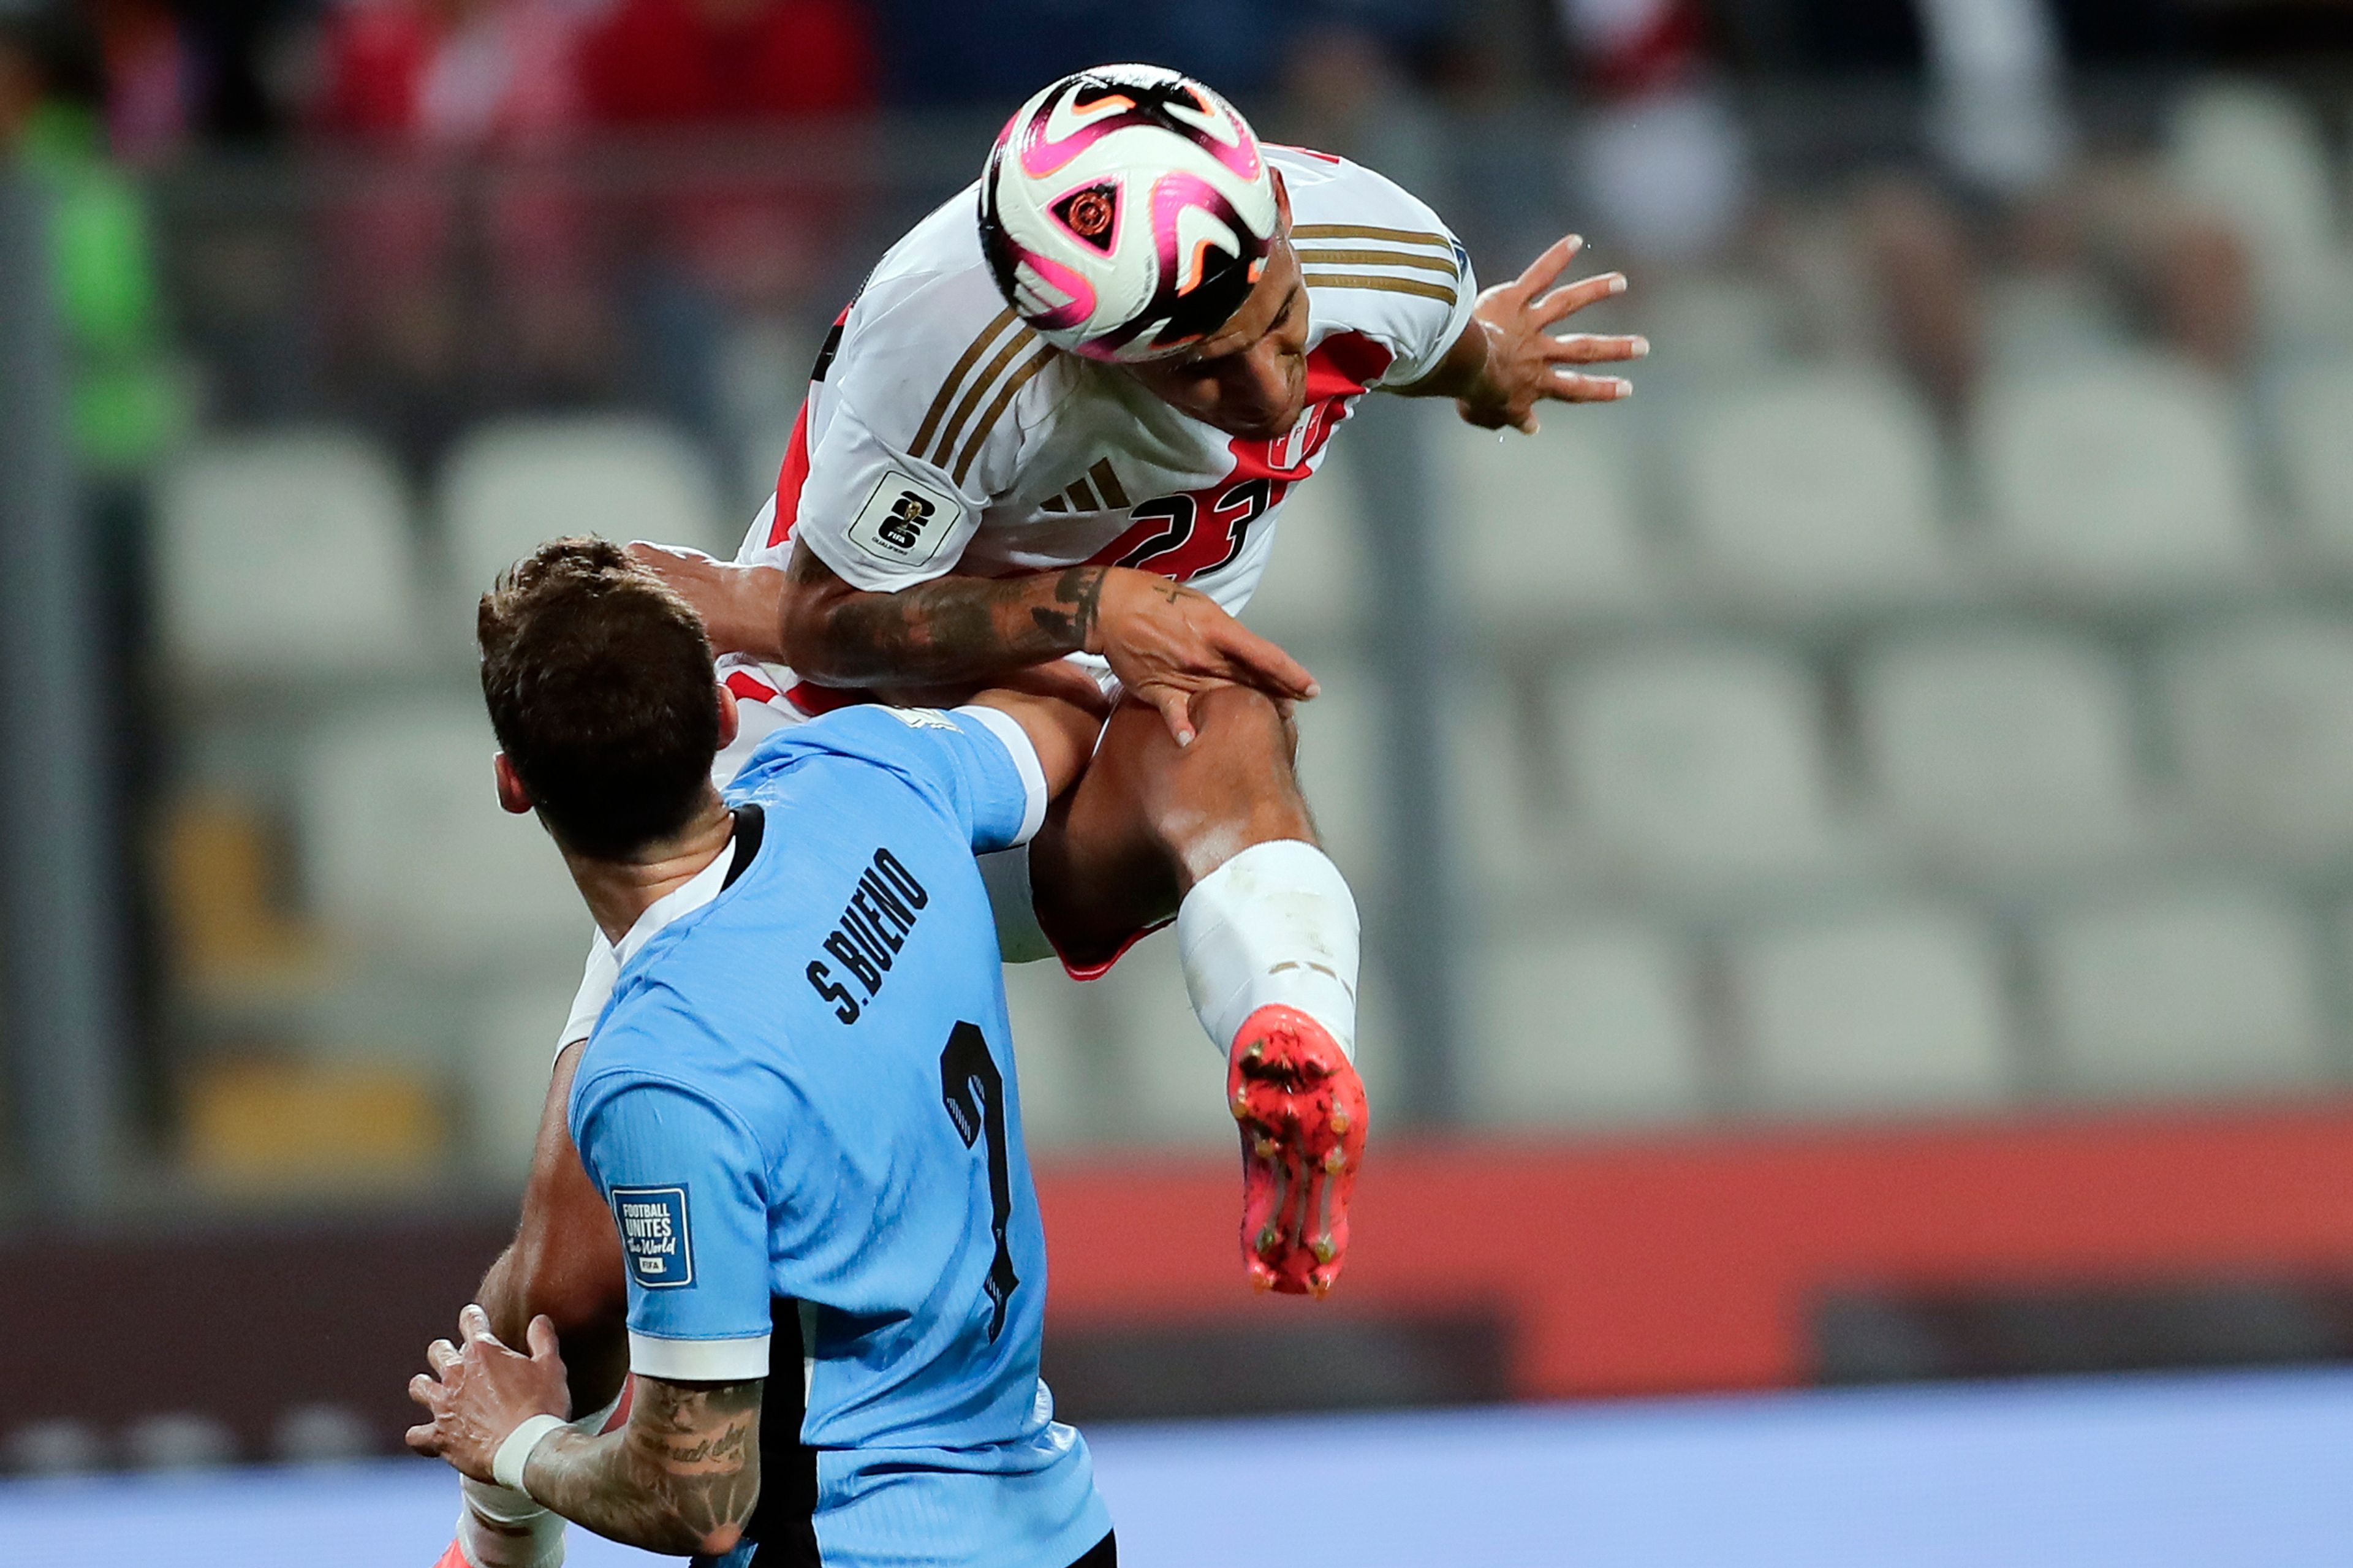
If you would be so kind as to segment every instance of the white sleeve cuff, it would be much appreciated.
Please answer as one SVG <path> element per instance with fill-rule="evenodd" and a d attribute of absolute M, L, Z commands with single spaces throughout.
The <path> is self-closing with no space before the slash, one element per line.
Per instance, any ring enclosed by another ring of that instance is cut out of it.
<path fill-rule="evenodd" d="M 770 1334 L 727 1339 L 664 1339 L 631 1331 L 628 1333 L 631 1373 L 673 1382 L 744 1382 L 765 1378 L 769 1373 Z"/>
<path fill-rule="evenodd" d="M 592 946 L 586 963 L 583 976 L 556 1046 L 558 1058 L 570 1045 L 588 1038 L 617 984 L 620 966 L 613 945 L 598 932 L 592 935 Z"/>
<path fill-rule="evenodd" d="M 1020 722 L 1000 710 L 973 704 L 955 710 L 958 715 L 971 718 L 990 731 L 1004 746 L 1021 778 L 1027 797 L 1020 829 L 1005 847 L 1027 844 L 1041 827 L 1050 799 L 1041 763 L 1034 745 Z"/>

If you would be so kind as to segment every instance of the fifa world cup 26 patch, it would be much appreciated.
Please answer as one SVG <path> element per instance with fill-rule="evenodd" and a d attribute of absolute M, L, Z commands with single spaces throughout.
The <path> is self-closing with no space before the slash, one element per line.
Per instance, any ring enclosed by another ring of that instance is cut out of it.
<path fill-rule="evenodd" d="M 962 518 L 963 507 L 955 498 L 894 467 L 885 473 L 847 531 L 848 539 L 869 556 L 896 566 L 919 566 L 930 561 Z"/>
<path fill-rule="evenodd" d="M 647 1289 L 685 1288 L 694 1282 L 688 1220 L 688 1189 L 682 1185 L 660 1187 L 613 1187 L 611 1197 L 628 1268 L 637 1284 Z"/>

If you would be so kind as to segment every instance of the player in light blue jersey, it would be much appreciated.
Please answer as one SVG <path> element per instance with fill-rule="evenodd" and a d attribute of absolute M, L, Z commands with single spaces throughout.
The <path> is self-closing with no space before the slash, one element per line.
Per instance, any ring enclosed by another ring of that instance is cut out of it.
<path fill-rule="evenodd" d="M 504 1348 L 474 1306 L 410 1391 L 432 1414 L 410 1443 L 617 1541 L 721 1564 L 1108 1568 L 1116 1556 L 1083 1440 L 1057 1422 L 1039 1372 L 1046 1275 L 1043 1233 L 1026 1161 L 995 928 L 973 854 L 1021 843 L 1084 762 L 1094 735 L 1062 705 L 1004 694 L 952 712 L 861 706 L 784 732 L 763 745 L 723 797 L 707 777 L 733 715 L 693 612 L 612 544 L 575 539 L 543 547 L 486 596 L 480 619 L 485 690 L 499 735 L 501 801 L 541 815 L 620 964 L 620 978 L 574 1077 L 568 1117 L 583 1163 L 615 1215 L 627 1268 L 629 1394 L 625 1419 L 574 1427 L 553 1326 L 534 1319 L 526 1355 Z"/>

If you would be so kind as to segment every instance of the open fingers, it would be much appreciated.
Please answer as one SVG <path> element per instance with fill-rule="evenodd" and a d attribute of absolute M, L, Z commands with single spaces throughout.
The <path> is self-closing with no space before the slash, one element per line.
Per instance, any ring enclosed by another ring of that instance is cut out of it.
<path fill-rule="evenodd" d="M 551 1321 L 544 1313 L 533 1317 L 527 1327 L 526 1341 L 532 1359 L 537 1361 L 549 1359 L 556 1355 L 558 1347 L 558 1337 Z"/>
<path fill-rule="evenodd" d="M 412 1450 L 428 1457 L 438 1457 L 439 1450 L 437 1426 L 430 1422 L 407 1428 L 405 1433 L 406 1445 Z"/>
<path fill-rule="evenodd" d="M 446 1376 L 449 1370 L 459 1364 L 461 1359 L 459 1352 L 449 1340 L 438 1339 L 427 1346 L 427 1359 L 436 1376 Z"/>
<path fill-rule="evenodd" d="M 1584 247 L 1582 236 L 1569 235 L 1549 247 L 1529 264 L 1509 288 L 1523 301 L 1533 297 L 1557 279 Z"/>
<path fill-rule="evenodd" d="M 461 1336 L 470 1341 L 488 1341 L 493 1343 L 499 1342 L 491 1330 L 486 1311 L 479 1304 L 470 1303 L 460 1311 L 459 1324 Z"/>
<path fill-rule="evenodd" d="M 1163 685 L 1150 688 L 1139 694 L 1160 712 L 1178 747 L 1188 747 L 1197 736 L 1190 711 L 1190 693 L 1176 688 Z"/>
<path fill-rule="evenodd" d="M 1557 363 L 1592 363 L 1631 361 L 1646 357 L 1650 351 L 1648 339 L 1640 335 L 1609 336 L 1577 333 L 1549 338 L 1544 352 L 1548 360 Z"/>
<path fill-rule="evenodd" d="M 1576 403 L 1611 402 L 1631 395 L 1633 389 L 1632 382 L 1621 377 L 1584 374 L 1562 366 L 1554 366 L 1546 379 L 1543 395 L 1556 400 Z"/>
<path fill-rule="evenodd" d="M 1533 300 L 1529 307 L 1538 324 L 1548 325 L 1601 300 L 1624 292 L 1629 285 L 1623 273 L 1612 272 L 1584 279 L 1552 289 Z"/>

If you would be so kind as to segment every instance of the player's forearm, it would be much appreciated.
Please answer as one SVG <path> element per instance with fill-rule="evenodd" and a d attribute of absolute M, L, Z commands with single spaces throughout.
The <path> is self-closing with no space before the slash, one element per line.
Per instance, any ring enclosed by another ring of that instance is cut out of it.
<path fill-rule="evenodd" d="M 1099 605 L 1111 567 L 1076 566 L 1060 571 L 1005 578 L 947 576 L 889 594 L 850 590 L 837 578 L 822 587 L 797 584 L 786 590 L 779 618 L 780 652 L 797 672 L 834 685 L 904 687 L 983 681 L 1069 654 L 1096 651 Z"/>
<path fill-rule="evenodd" d="M 733 1549 L 756 1504 L 760 1484 L 758 1440 L 760 1383 L 686 1386 L 641 1379 L 638 1404 L 627 1427 L 601 1437 L 565 1428 L 550 1436 L 533 1451 L 524 1477 L 532 1498 L 560 1515 L 612 1540 L 654 1552 L 675 1555 L 720 1554 Z"/>
<path fill-rule="evenodd" d="M 617 1283 L 608 1289 L 585 1288 L 575 1270 L 554 1270 L 545 1266 L 544 1247 L 530 1232 L 530 1216 L 526 1215 L 525 1230 L 490 1267 L 474 1299 L 487 1311 L 493 1331 L 503 1342 L 521 1343 L 533 1317 L 546 1314 L 556 1329 L 575 1410 L 591 1409 L 610 1404 L 627 1375 L 626 1300 Z"/>

